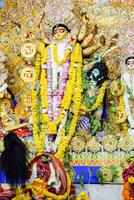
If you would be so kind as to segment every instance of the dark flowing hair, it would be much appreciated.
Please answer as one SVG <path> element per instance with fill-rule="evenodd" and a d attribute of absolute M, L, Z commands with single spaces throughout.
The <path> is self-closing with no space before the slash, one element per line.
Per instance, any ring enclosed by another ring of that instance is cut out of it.
<path fill-rule="evenodd" d="M 5 174 L 7 182 L 8 182 L 11 187 L 12 188 L 16 187 L 19 185 L 23 185 L 25 184 L 27 179 L 28 179 L 28 153 L 27 149 L 25 145 L 18 137 L 15 133 L 9 132 L 4 138 L 4 146 L 5 148 L 1 155 L 0 160 L 0 167 L 4 174 Z"/>

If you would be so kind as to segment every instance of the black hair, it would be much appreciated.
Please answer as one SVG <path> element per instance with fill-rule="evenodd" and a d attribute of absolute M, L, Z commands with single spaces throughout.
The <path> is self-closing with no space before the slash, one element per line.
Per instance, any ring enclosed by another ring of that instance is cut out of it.
<path fill-rule="evenodd" d="M 63 27 L 64 28 L 70 33 L 71 30 L 64 24 L 60 23 L 58 24 L 57 24 L 53 27 L 52 32 L 53 35 L 54 33 L 54 29 L 58 27 Z"/>
<path fill-rule="evenodd" d="M 28 167 L 28 151 L 25 145 L 18 137 L 15 133 L 9 132 L 4 138 L 4 148 L 5 148 L 1 155 L 0 160 L 0 169 L 2 170 L 6 177 L 7 182 L 8 182 L 11 187 L 12 188 L 16 187 L 19 185 L 24 185 L 29 176 Z"/>
<path fill-rule="evenodd" d="M 97 84 L 97 86 L 101 86 L 104 81 L 107 80 L 108 80 L 108 68 L 105 62 L 101 61 L 96 63 L 93 65 L 93 66 L 87 73 L 89 79 L 90 81 L 90 77 L 94 69 L 98 69 L 100 73 L 96 79 L 94 76 L 94 80 L 96 80 Z"/>
<path fill-rule="evenodd" d="M 133 59 L 134 59 L 134 56 L 129 56 L 131 57 L 128 57 L 125 61 L 126 66 L 128 63 L 127 64 L 128 60 Z"/>

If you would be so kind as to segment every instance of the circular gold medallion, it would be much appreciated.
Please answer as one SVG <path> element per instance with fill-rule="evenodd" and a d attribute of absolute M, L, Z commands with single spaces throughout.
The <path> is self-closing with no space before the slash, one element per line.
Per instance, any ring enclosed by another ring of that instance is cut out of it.
<path fill-rule="evenodd" d="M 22 97 L 23 102 L 25 105 L 26 106 L 32 106 L 32 93 L 30 92 L 26 92 Z"/>
<path fill-rule="evenodd" d="M 127 116 L 125 110 L 126 109 L 122 106 L 118 106 L 117 108 L 116 117 L 116 122 L 118 123 L 122 123 L 126 120 Z"/>
<path fill-rule="evenodd" d="M 35 78 L 35 74 L 36 76 L 35 71 L 33 68 L 29 67 L 24 67 L 26 68 L 22 69 L 20 75 L 21 75 L 21 79 L 25 82 L 32 82 Z"/>
<path fill-rule="evenodd" d="M 32 43 L 25 43 L 21 48 L 21 53 L 23 57 L 28 58 L 33 58 L 35 56 L 36 52 L 36 46 Z"/>
<path fill-rule="evenodd" d="M 73 138 L 72 142 L 72 146 L 74 151 L 79 152 L 83 151 L 85 147 L 85 143 L 83 139 L 79 137 L 78 138 L 77 136 Z"/>

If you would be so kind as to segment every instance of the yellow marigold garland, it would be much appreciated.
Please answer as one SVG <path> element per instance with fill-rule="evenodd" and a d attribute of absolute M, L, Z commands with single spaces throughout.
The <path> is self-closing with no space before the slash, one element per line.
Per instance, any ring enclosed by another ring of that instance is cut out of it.
<path fill-rule="evenodd" d="M 69 196 L 71 185 L 71 179 L 69 175 L 67 174 L 69 173 L 66 173 L 67 177 L 67 190 L 65 194 L 63 195 L 57 195 L 46 190 L 48 189 L 44 186 L 43 188 L 43 185 L 42 185 L 44 181 L 39 179 L 35 182 L 38 183 L 38 190 L 37 187 L 36 188 L 34 184 L 32 184 L 27 186 L 27 189 L 31 189 L 34 195 L 36 196 L 40 195 L 40 198 L 44 197 L 53 199 L 54 200 L 64 200 Z"/>
<path fill-rule="evenodd" d="M 70 127 L 69 133 L 65 140 L 65 129 L 63 128 L 61 133 L 60 144 L 56 156 L 60 158 L 61 160 L 64 156 L 64 152 L 65 152 L 68 145 L 74 134 L 78 118 L 81 103 L 82 91 L 81 87 L 82 83 L 82 77 L 81 73 L 82 61 L 81 50 L 79 45 L 76 45 L 75 49 L 76 50 L 71 53 L 71 61 L 69 69 L 69 80 L 66 85 L 65 94 L 62 101 L 61 106 L 59 119 L 56 121 L 54 125 L 49 120 L 47 114 L 44 114 L 42 118 L 42 123 L 43 121 L 41 133 L 39 134 L 38 120 L 39 120 L 38 106 L 37 92 L 34 85 L 34 87 L 32 92 L 33 94 L 33 107 L 32 111 L 33 117 L 33 133 L 38 153 L 41 153 L 43 150 L 44 141 L 45 133 L 45 129 L 47 124 L 49 125 L 50 131 L 52 128 L 55 132 L 56 131 L 57 125 L 60 123 L 64 116 L 62 113 L 63 110 L 67 110 L 69 109 L 71 100 L 73 100 L 74 108 L 74 114 Z M 71 183 L 71 179 L 67 173 L 67 192 L 63 195 L 56 195 L 50 192 L 48 192 L 46 188 L 42 191 L 42 189 L 40 195 L 55 200 L 62 200 L 66 199 L 70 192 Z M 44 93 L 43 91 L 47 91 L 47 85 L 46 70 L 44 69 L 42 70 L 41 79 L 41 95 L 42 107 L 47 109 L 47 92 Z M 37 53 L 35 65 L 36 69 L 36 74 L 35 85 L 37 81 L 38 81 L 40 72 L 40 65 L 46 63 L 47 53 L 47 52 L 42 45 L 41 57 Z M 30 188 L 34 190 L 35 195 L 37 194 L 36 193 L 32 185 L 31 185 L 27 187 Z M 77 63 L 77 66 L 73 65 Z"/>
<path fill-rule="evenodd" d="M 67 82 L 67 83 L 64 96 L 62 102 L 61 101 L 61 106 L 59 114 L 59 118 L 55 121 L 50 121 L 48 116 L 47 111 L 44 115 L 43 114 L 44 123 L 46 122 L 48 125 L 48 132 L 51 134 L 55 134 L 57 131 L 57 126 L 60 124 L 64 117 L 63 111 L 66 110 L 70 109 L 69 108 L 73 93 L 75 85 L 76 76 L 77 72 L 77 68 L 74 67 L 74 63 L 75 63 L 77 59 L 77 63 L 78 61 L 79 50 L 80 46 L 77 43 L 75 49 L 71 54 L 71 60 L 69 68 L 69 79 Z M 47 98 L 47 92 L 45 92 L 47 88 L 47 83 L 46 70 L 44 69 L 42 70 L 41 81 L 41 97 L 42 107 L 47 110 L 48 109 Z M 41 54 L 42 55 L 42 63 L 46 63 L 46 59 L 44 61 L 44 57 L 46 58 L 47 56 L 47 50 L 46 52 L 42 46 Z"/>
<path fill-rule="evenodd" d="M 20 189 L 16 189 L 16 195 L 13 199 L 12 197 L 12 200 L 31 200 L 31 198 L 29 194 L 28 193 L 24 193 L 24 190 L 19 188 Z"/>
<path fill-rule="evenodd" d="M 37 95 L 36 84 L 38 80 L 40 68 L 41 59 L 39 54 L 37 54 L 36 57 L 35 65 L 36 75 L 33 85 L 32 94 L 32 109 L 33 125 L 33 134 L 36 147 L 38 153 L 39 152 L 41 151 L 41 149 L 39 135 L 38 136 L 39 132 L 38 123 L 39 120 L 38 105 Z"/>
<path fill-rule="evenodd" d="M 104 98 L 105 92 L 107 86 L 107 82 L 109 81 L 105 81 L 102 85 L 102 87 L 100 89 L 99 94 L 95 103 L 89 108 L 88 108 L 84 105 L 82 103 L 81 108 L 81 110 L 85 112 L 89 111 L 87 110 L 91 110 L 91 111 L 96 109 L 100 107 L 102 103 Z"/>
<path fill-rule="evenodd" d="M 44 69 L 42 69 L 41 76 L 41 98 L 42 108 L 46 109 L 48 107 L 47 98 L 47 92 L 43 92 L 46 91 L 47 91 L 47 83 L 46 74 L 46 70 Z M 47 52 L 48 48 L 45 48 L 44 44 L 42 44 L 41 46 L 40 44 L 41 56 L 41 63 L 42 65 L 47 63 Z"/>
<path fill-rule="evenodd" d="M 98 108 L 99 108 L 102 103 L 104 98 L 105 92 L 107 86 L 107 82 L 109 81 L 105 81 L 102 85 L 102 87 L 100 89 L 99 94 L 95 103 L 91 106 L 90 110 L 94 110 Z"/>
<path fill-rule="evenodd" d="M 78 115 L 80 110 L 82 94 L 82 87 L 81 89 L 82 84 L 82 80 L 81 71 L 82 65 L 81 60 L 76 60 L 79 61 L 77 68 L 77 76 L 75 86 L 74 94 L 73 98 L 74 106 L 74 115 L 72 120 L 71 123 L 68 135 L 67 136 L 63 138 L 63 140 L 60 144 L 58 150 L 57 154 L 56 152 L 56 157 L 57 157 L 61 160 L 63 159 L 64 155 L 65 152 L 75 132 L 76 127 L 78 118 Z M 79 57 L 77 58 L 81 59 L 81 50 L 79 47 L 79 51 L 78 53 Z"/>
<path fill-rule="evenodd" d="M 58 53 L 57 44 L 54 44 L 53 46 L 53 50 L 54 60 L 56 63 L 56 64 L 60 66 L 61 65 L 65 63 L 68 57 L 71 52 L 71 50 L 69 49 L 66 51 L 62 59 L 63 60 L 58 60 Z"/>
<path fill-rule="evenodd" d="M 37 98 L 38 92 L 36 88 L 37 81 L 39 80 L 40 69 L 41 63 L 41 55 L 38 53 L 37 52 L 35 64 L 36 76 L 33 84 L 32 95 L 32 100 L 33 98 L 32 105 L 32 109 L 33 125 L 33 134 L 36 147 L 38 153 L 41 154 L 43 150 L 44 142 L 45 133 L 46 125 L 45 123 L 41 123 L 43 124 L 41 128 L 41 130 L 39 130 L 38 121 L 39 123 L 39 117 L 40 117 L 39 115 L 38 100 Z M 42 120 L 43 122 L 43 118 L 42 116 Z"/>
<path fill-rule="evenodd" d="M 82 59 L 81 50 L 79 44 L 76 44 L 75 49 L 72 51 L 71 56 L 71 60 L 69 70 L 69 79 L 67 83 L 64 96 L 62 101 L 58 120 L 54 121 L 53 122 L 49 121 L 48 115 L 47 113 L 43 114 L 42 119 L 42 129 L 40 134 L 39 135 L 38 121 L 39 117 L 38 116 L 37 103 L 38 105 L 37 98 L 37 94 L 36 90 L 33 89 L 33 107 L 32 111 L 33 115 L 33 133 L 35 141 L 36 146 L 39 153 L 41 153 L 43 150 L 44 139 L 47 125 L 48 125 L 48 129 L 50 133 L 56 133 L 57 129 L 57 127 L 60 123 L 62 120 L 64 116 L 63 111 L 69 109 L 70 104 L 73 94 L 74 93 L 75 93 L 74 98 L 75 111 L 74 117 L 72 121 L 69 134 L 66 140 L 66 142 L 65 149 L 66 149 L 73 135 L 74 134 L 79 112 L 81 101 L 81 95 L 82 89 L 81 91 L 82 78 L 81 71 L 82 63 Z M 46 111 L 48 106 L 47 101 L 47 90 L 47 82 L 46 71 L 47 70 L 43 69 L 41 75 L 41 100 L 42 108 L 46 109 Z M 35 84 L 38 79 L 40 72 L 40 65 L 42 64 L 46 64 L 47 60 L 47 51 L 48 49 L 44 47 L 41 43 L 40 47 L 41 53 L 41 58 L 39 54 L 37 54 L 36 59 L 35 65 L 36 69 L 36 75 Z M 64 153 L 62 150 L 62 158 Z M 77 64 L 78 66 L 77 67 L 73 64 Z"/>
<path fill-rule="evenodd" d="M 126 120 L 122 123 L 123 130 L 121 131 L 125 134 L 129 133 L 128 132 L 128 128 Z M 119 99 L 119 106 L 123 107 L 125 112 L 125 106 L 123 96 L 120 96 Z"/>
<path fill-rule="evenodd" d="M 83 112 L 87 112 L 88 111 L 87 107 L 83 104 L 81 105 L 81 109 Z"/>

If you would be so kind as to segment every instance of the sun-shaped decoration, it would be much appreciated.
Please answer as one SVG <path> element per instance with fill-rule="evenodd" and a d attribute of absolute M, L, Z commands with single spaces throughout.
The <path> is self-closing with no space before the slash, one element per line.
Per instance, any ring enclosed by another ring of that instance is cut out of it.
<path fill-rule="evenodd" d="M 96 153 L 94 152 L 100 151 L 102 147 L 99 142 L 96 141 L 94 137 L 93 140 L 92 138 L 89 142 L 88 140 L 87 146 L 88 144 L 88 149 L 93 152 Z"/>
<path fill-rule="evenodd" d="M 83 139 L 79 137 L 74 137 L 72 141 L 72 147 L 74 151 L 79 152 L 83 151 L 85 148 L 85 143 Z"/>
<path fill-rule="evenodd" d="M 118 146 L 118 142 L 114 136 L 110 135 L 106 137 L 105 137 L 103 141 L 103 146 L 105 149 L 106 150 L 110 152 L 115 151 Z"/>
<path fill-rule="evenodd" d="M 133 136 L 124 136 L 126 137 L 122 137 L 119 141 L 119 145 L 121 149 L 127 151 L 131 151 L 134 147 L 133 143 L 134 145 L 134 140 Z"/>

